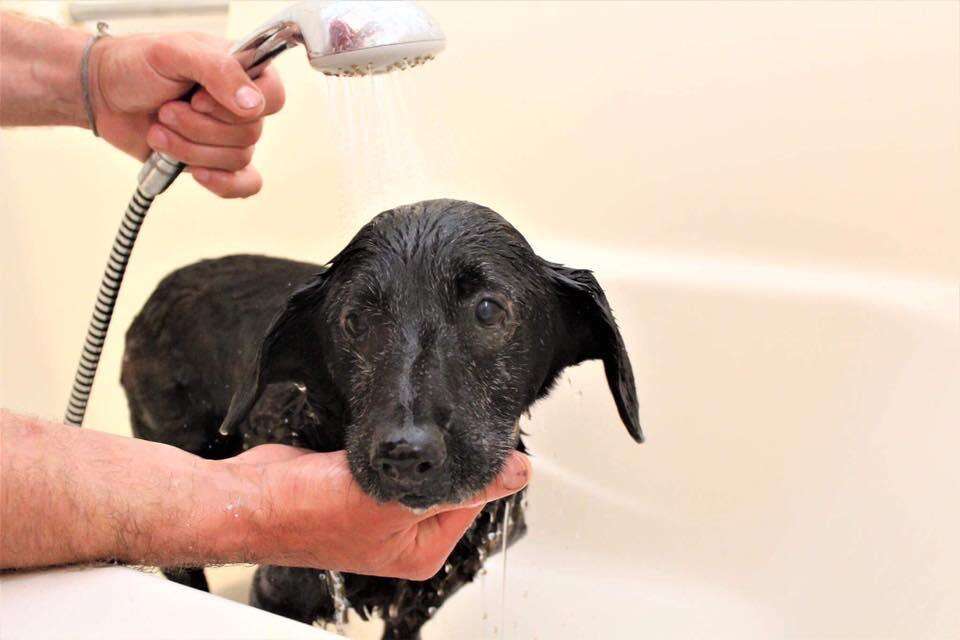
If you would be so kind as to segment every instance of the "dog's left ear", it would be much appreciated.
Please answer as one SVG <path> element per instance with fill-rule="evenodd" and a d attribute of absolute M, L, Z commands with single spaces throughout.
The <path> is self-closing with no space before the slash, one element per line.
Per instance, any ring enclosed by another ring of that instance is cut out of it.
<path fill-rule="evenodd" d="M 554 370 L 558 371 L 586 360 L 602 359 L 609 388 L 615 401 L 621 419 L 631 436 L 638 442 L 644 442 L 638 415 L 638 403 L 630 360 L 613 314 L 603 290 L 590 271 L 570 268 L 558 264 L 546 262 L 545 267 L 559 299 L 560 316 L 558 341 Z"/>
<path fill-rule="evenodd" d="M 310 382 L 311 373 L 305 367 L 316 367 L 321 360 L 319 338 L 315 329 L 316 318 L 314 313 L 322 299 L 329 268 L 291 294 L 284 307 L 272 320 L 259 346 L 255 357 L 234 393 L 226 416 L 220 428 L 221 435 L 230 435 L 247 416 L 267 386 L 273 382 L 294 381 L 306 384 Z"/>

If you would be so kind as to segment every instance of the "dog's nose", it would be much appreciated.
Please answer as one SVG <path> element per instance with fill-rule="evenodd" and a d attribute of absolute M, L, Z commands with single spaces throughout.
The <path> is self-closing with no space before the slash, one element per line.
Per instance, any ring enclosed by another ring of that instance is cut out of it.
<path fill-rule="evenodd" d="M 446 456 L 446 449 L 439 429 L 431 425 L 425 426 L 416 425 L 388 432 L 376 448 L 372 462 L 378 473 L 386 479 L 402 488 L 417 486 L 434 478 L 442 466 Z"/>

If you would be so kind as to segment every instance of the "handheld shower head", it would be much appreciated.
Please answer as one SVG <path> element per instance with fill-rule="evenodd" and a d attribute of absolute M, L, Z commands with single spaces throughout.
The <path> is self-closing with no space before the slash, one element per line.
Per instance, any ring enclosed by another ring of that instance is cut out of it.
<path fill-rule="evenodd" d="M 258 76 L 269 61 L 287 49 L 303 44 L 312 68 L 332 76 L 360 76 L 384 73 L 416 66 L 431 59 L 445 47 L 445 36 L 426 12 L 412 1 L 307 0 L 287 8 L 234 46 L 231 52 L 253 78 Z M 139 175 L 139 189 L 145 196 L 154 197 L 165 190 L 178 176 L 185 166 L 167 155 L 156 152 L 144 164 Z"/>
<path fill-rule="evenodd" d="M 269 47 L 304 43 L 311 66 L 327 75 L 350 76 L 377 74 L 420 64 L 432 58 L 444 48 L 445 40 L 443 32 L 422 9 L 413 2 L 379 1 L 349 1 L 327 2 L 310 1 L 294 5 L 262 26 L 236 48 L 237 53 L 259 46 L 275 38 Z"/>
<path fill-rule="evenodd" d="M 291 6 L 236 45 L 231 51 L 252 78 L 257 77 L 272 58 L 289 48 L 303 43 L 312 67 L 328 75 L 353 76 L 382 73 L 417 65 L 431 59 L 444 48 L 444 34 L 430 17 L 413 2 L 308 1 Z M 166 189 L 178 176 L 185 166 L 176 159 L 155 151 L 143 165 L 138 177 L 138 187 L 128 206 L 110 254 L 71 392 L 65 419 L 70 424 L 81 426 L 118 293 L 132 249 L 143 221 L 155 197 Z M 188 100 L 199 87 L 195 87 L 183 97 Z"/>

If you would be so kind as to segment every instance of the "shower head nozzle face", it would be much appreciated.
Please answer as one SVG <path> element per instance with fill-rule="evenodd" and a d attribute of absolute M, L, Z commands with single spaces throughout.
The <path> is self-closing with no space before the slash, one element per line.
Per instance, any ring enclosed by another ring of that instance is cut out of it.
<path fill-rule="evenodd" d="M 357 76 L 383 73 L 416 66 L 432 59 L 445 47 L 445 36 L 429 15 L 413 2 L 379 1 L 346 1 L 324 2 L 309 1 L 295 5 L 281 15 L 273 24 L 281 23 L 294 27 L 299 41 L 305 45 L 310 63 L 314 69 L 333 76 Z"/>

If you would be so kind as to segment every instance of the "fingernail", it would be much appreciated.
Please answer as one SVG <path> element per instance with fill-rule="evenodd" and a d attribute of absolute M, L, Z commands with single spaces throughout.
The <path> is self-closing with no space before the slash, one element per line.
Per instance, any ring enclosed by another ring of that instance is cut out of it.
<path fill-rule="evenodd" d="M 251 109 L 256 107 L 261 103 L 262 98 L 259 92 L 248 86 L 243 86 L 235 93 L 235 101 L 242 109 Z"/>
<path fill-rule="evenodd" d="M 501 474 L 503 487 L 509 490 L 519 489 L 526 485 L 528 481 L 528 470 L 522 459 L 516 453 L 509 458 L 506 468 Z"/>
<path fill-rule="evenodd" d="M 168 138 L 165 132 L 160 127 L 152 127 L 148 134 L 148 143 L 152 148 L 161 150 L 167 148 L 168 144 Z"/>
<path fill-rule="evenodd" d="M 210 177 L 210 171 L 205 168 L 200 167 L 196 168 L 191 168 L 190 172 L 191 172 L 196 179 L 201 182 L 206 182 Z"/>

